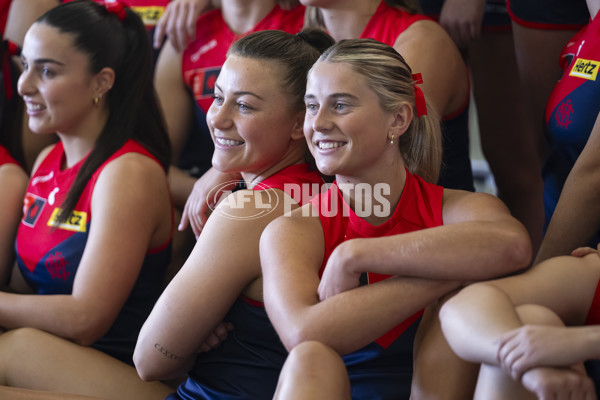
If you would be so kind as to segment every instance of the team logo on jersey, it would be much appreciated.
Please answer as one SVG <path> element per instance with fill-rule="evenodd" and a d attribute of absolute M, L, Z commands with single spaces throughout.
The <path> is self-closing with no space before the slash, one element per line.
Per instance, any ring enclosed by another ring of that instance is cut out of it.
<path fill-rule="evenodd" d="M 138 14 L 142 20 L 145 26 L 150 27 L 150 28 L 155 26 L 162 15 L 164 11 L 165 7 L 161 6 L 145 6 L 147 7 L 139 6 L 131 6 L 132 10 Z"/>
<path fill-rule="evenodd" d="M 60 279 L 67 280 L 70 274 L 66 269 L 68 263 L 61 252 L 56 252 L 48 255 L 45 261 L 45 266 L 50 275 L 52 279 Z"/>
<path fill-rule="evenodd" d="M 575 62 L 569 74 L 571 76 L 572 76 L 595 81 L 598 73 L 598 69 L 600 66 L 600 62 L 578 58 Z"/>
<path fill-rule="evenodd" d="M 24 202 L 22 223 L 30 227 L 34 226 L 39 218 L 46 203 L 45 199 L 30 193 L 25 194 Z"/>
<path fill-rule="evenodd" d="M 190 81 L 195 100 L 211 97 L 214 93 L 214 91 L 216 80 L 220 72 L 220 67 L 215 68 L 201 69 L 186 72 L 187 77 L 191 77 L 191 79 L 186 79 L 189 83 Z"/>
<path fill-rule="evenodd" d="M 561 127 L 567 129 L 572 122 L 570 117 L 574 110 L 573 109 L 572 103 L 570 99 L 566 99 L 568 100 L 562 102 L 556 109 L 555 117 L 557 125 L 557 127 Z"/>
<path fill-rule="evenodd" d="M 47 225 L 53 227 L 57 227 L 61 229 L 77 232 L 86 232 L 87 218 L 87 213 L 79 211 L 72 211 L 67 220 L 64 222 L 59 223 L 57 220 L 58 215 L 62 210 L 59 208 L 55 208 L 52 213 Z"/>

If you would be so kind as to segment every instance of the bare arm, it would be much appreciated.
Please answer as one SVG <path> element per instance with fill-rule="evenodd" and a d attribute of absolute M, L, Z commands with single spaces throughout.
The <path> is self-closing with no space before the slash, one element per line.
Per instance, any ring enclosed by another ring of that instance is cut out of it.
<path fill-rule="evenodd" d="M 440 117 L 459 111 L 466 103 L 469 97 L 469 86 L 467 69 L 455 44 L 443 28 L 433 21 L 419 21 L 414 23 L 398 37 L 394 47 L 405 59 L 414 73 L 421 73 L 423 78 L 422 90 Z"/>
<path fill-rule="evenodd" d="M 318 272 L 322 263 L 324 248 L 322 229 L 318 217 L 303 217 L 301 211 L 294 212 L 292 217 L 281 217 L 268 226 L 261 239 L 261 258 L 264 280 L 265 304 L 269 315 L 286 348 L 290 349 L 303 341 L 317 340 L 344 354 L 354 351 L 368 344 L 433 301 L 457 286 L 457 282 L 443 282 L 409 278 L 392 278 L 370 285 L 346 291 L 321 302 L 317 291 L 319 284 Z M 303 207 L 313 207 L 309 204 Z"/>
<path fill-rule="evenodd" d="M 587 143 L 568 176 L 536 259 L 536 263 L 557 255 L 566 255 L 576 248 L 587 244 L 598 231 L 600 223 L 600 119 L 597 118 Z"/>
<path fill-rule="evenodd" d="M 399 235 L 376 238 L 356 239 L 342 243 L 334 252 L 337 257 L 327 265 L 319 291 L 322 299 L 352 287 L 352 282 L 357 282 L 360 274 L 366 272 L 432 279 L 438 279 L 462 281 L 474 281 L 488 279 L 504 275 L 526 267 L 530 259 L 530 242 L 526 230 L 517 220 L 512 217 L 506 208 L 498 199 L 491 195 L 446 189 L 444 194 L 443 217 L 445 225 Z"/>
<path fill-rule="evenodd" d="M 540 264 L 523 274 L 494 281 L 478 283 L 466 288 L 447 302 L 442 308 L 440 316 L 444 333 L 453 350 L 462 358 L 468 361 L 498 365 L 498 351 L 502 335 L 523 325 L 517 315 L 516 307 L 525 304 L 537 304 L 553 310 L 566 324 L 583 324 L 593 298 L 600 274 L 600 261 L 597 255 L 593 254 L 582 258 L 570 257 L 557 257 Z"/>
<path fill-rule="evenodd" d="M 243 203 L 236 199 L 253 194 L 263 196 L 262 192 L 240 191 L 230 195 L 211 215 L 190 256 L 180 271 L 165 290 L 140 332 L 134 355 L 134 361 L 139 374 L 145 380 L 166 379 L 178 376 L 190 369 L 201 345 L 223 319 L 235 301 L 248 285 L 260 278 L 259 239 L 264 227 L 277 216 L 283 214 L 283 201 L 270 213 L 260 218 L 247 218 L 258 214 L 253 202 Z M 269 204 L 268 197 L 264 196 L 262 204 Z M 244 207 L 232 207 L 236 204 L 244 204 Z"/>
<path fill-rule="evenodd" d="M 166 34 L 174 47 L 179 52 L 183 52 L 187 46 L 196 37 L 196 23 L 198 18 L 201 13 L 211 8 L 211 0 L 173 0 L 167 6 L 156 27 L 154 35 L 154 48 L 160 48 L 163 43 L 164 37 Z"/>
<path fill-rule="evenodd" d="M 0 167 L 0 187 L 4 189 L 0 201 L 0 242 L 0 254 L 2 254 L 2 259 L 0 259 L 0 287 L 6 284 L 14 263 L 14 243 L 18 226 L 22 215 L 23 200 L 27 186 L 28 178 L 26 174 L 19 166 L 12 164 L 6 164 Z"/>
<path fill-rule="evenodd" d="M 34 327 L 74 341 L 83 345 L 91 344 L 104 335 L 113 323 L 130 293 L 148 249 L 165 243 L 169 237 L 171 226 L 170 201 L 164 172 L 156 162 L 137 154 L 126 154 L 111 162 L 100 174 L 92 196 L 92 211 L 94 218 L 90 226 L 89 237 L 73 285 L 72 294 L 47 296 L 0 293 L 0 325 L 10 329 L 21 327 Z"/>

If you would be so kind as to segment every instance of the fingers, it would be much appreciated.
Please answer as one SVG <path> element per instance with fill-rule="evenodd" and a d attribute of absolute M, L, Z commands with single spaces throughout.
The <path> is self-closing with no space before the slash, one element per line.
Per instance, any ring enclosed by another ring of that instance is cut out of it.
<path fill-rule="evenodd" d="M 583 257 L 589 254 L 596 253 L 598 253 L 598 250 L 590 247 L 581 247 L 572 251 L 571 255 L 575 257 Z"/>
<path fill-rule="evenodd" d="M 233 324 L 224 321 L 220 323 L 201 345 L 198 351 L 201 352 L 205 352 L 209 351 L 218 347 L 225 341 L 228 336 L 228 334 L 233 328 Z"/>
<path fill-rule="evenodd" d="M 166 31 L 166 26 L 169 20 L 170 16 L 170 10 L 169 6 L 172 4 L 168 4 L 163 14 L 157 23 L 155 27 L 153 43 L 155 49 L 160 49 L 164 42 Z"/>

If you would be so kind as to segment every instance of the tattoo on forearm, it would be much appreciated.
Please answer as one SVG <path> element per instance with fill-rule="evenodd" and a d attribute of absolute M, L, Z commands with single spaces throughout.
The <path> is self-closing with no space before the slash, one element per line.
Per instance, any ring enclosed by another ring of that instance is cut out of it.
<path fill-rule="evenodd" d="M 184 358 L 185 357 L 181 357 L 169 351 L 164 347 L 161 345 L 157 343 L 153 346 L 166 357 L 170 359 L 177 360 L 183 360 Z"/>

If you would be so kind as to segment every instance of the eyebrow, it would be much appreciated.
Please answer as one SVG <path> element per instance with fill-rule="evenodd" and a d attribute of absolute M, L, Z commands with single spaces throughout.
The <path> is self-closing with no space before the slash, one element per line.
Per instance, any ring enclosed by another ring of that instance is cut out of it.
<path fill-rule="evenodd" d="M 53 59 L 47 58 L 39 58 L 41 59 L 37 59 L 33 60 L 33 63 L 36 64 L 47 64 L 45 63 L 55 64 L 60 66 L 64 66 L 65 64 Z M 26 57 L 22 56 L 21 57 L 22 60 L 26 60 Z"/>
<path fill-rule="evenodd" d="M 327 98 L 331 99 L 335 99 L 346 98 L 354 100 L 358 100 L 359 99 L 355 96 L 349 93 L 334 93 L 327 96 Z M 305 100 L 312 99 L 316 98 L 316 96 L 312 94 L 306 94 L 304 97 Z"/>
<path fill-rule="evenodd" d="M 238 96 L 248 95 L 253 96 L 263 101 L 265 101 L 264 98 L 253 92 L 247 91 L 237 91 L 233 93 L 234 95 L 240 97 Z M 215 84 L 215 88 L 216 88 L 221 91 L 222 91 L 222 88 L 217 84 Z"/>

